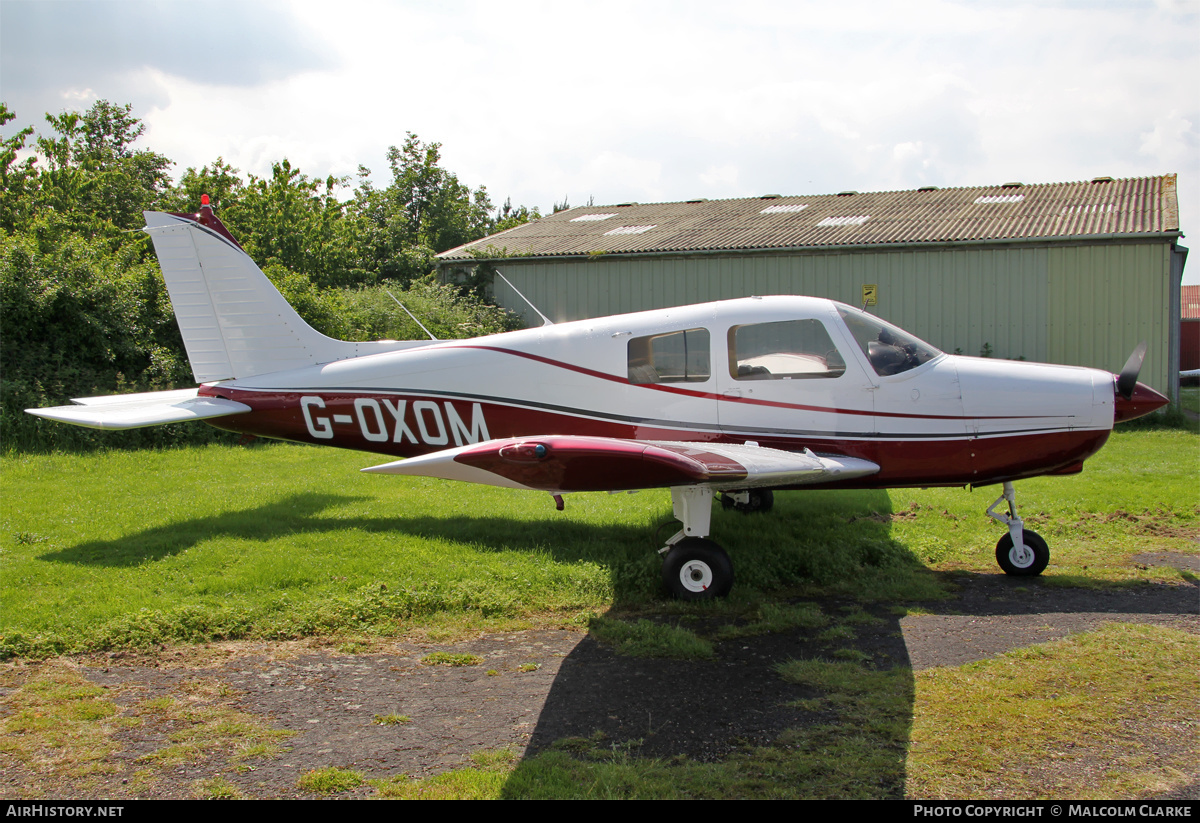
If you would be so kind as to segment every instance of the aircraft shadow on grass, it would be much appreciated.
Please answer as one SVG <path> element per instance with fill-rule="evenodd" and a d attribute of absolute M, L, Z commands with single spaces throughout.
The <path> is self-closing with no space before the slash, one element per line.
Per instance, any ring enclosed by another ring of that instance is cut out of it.
<path fill-rule="evenodd" d="M 531 760 L 555 751 L 592 764 L 629 764 L 659 771 L 650 781 L 671 781 L 671 773 L 723 762 L 722 778 L 693 774 L 688 792 L 707 783 L 715 797 L 815 796 L 904 798 L 905 764 L 913 717 L 913 675 L 897 616 L 882 608 L 870 608 L 876 622 L 850 639 L 822 640 L 822 629 L 796 629 L 718 642 L 711 660 L 650 659 L 617 655 L 588 635 L 564 660 L 542 708 L 524 756 L 507 781 L 505 795 L 535 797 L 546 772 Z M 778 667 L 791 661 L 821 659 L 844 667 L 853 663 L 835 655 L 841 649 L 861 653 L 864 668 L 887 670 L 891 676 L 864 682 L 864 691 L 842 691 L 787 681 Z M 625 786 L 618 780 L 596 791 L 619 795 Z M 775 751 L 756 760 L 754 751 L 771 746 Z M 684 623 L 693 630 L 713 627 Z M 875 708 L 885 701 L 889 710 Z"/>
<path fill-rule="evenodd" d="M 295 494 L 263 506 L 161 525 L 109 540 L 94 540 L 39 555 L 43 561 L 105 567 L 127 567 L 176 555 L 208 540 L 231 538 L 263 543 L 289 535 L 360 531 L 371 534 L 395 534 L 467 544 L 479 552 L 544 552 L 557 562 L 589 561 L 614 568 L 634 564 L 647 568 L 657 562 L 655 552 L 664 533 L 673 528 L 668 506 L 662 505 L 662 524 L 657 530 L 643 525 L 596 525 L 571 518 L 570 510 L 551 519 L 530 522 L 519 518 L 476 516 L 404 516 L 402 500 L 383 517 L 324 517 L 321 513 L 333 508 L 361 503 L 366 497 L 323 493 Z M 891 522 L 905 513 L 894 514 L 888 492 L 878 490 L 818 491 L 782 495 L 775 512 L 748 516 L 719 510 L 714 513 L 714 524 L 735 551 L 742 566 L 738 581 L 761 589 L 775 588 L 783 580 L 830 582 L 831 569 L 875 566 L 887 562 L 921 563 L 904 544 L 891 537 Z M 996 581 L 1011 588 L 1037 584 L 1034 580 L 983 574 L 973 576 Z M 1024 613 L 1023 598 L 1016 597 L 997 608 L 996 613 Z M 1057 610 L 1054 602 L 1029 607 L 1039 612 Z M 952 588 L 954 578 L 970 579 L 961 572 L 950 575 Z M 1195 576 L 1183 571 L 1184 579 L 1195 585 Z M 1143 584 L 1133 581 L 1121 588 L 1137 588 Z M 360 551 L 360 547 L 347 545 L 346 551 Z"/>
<path fill-rule="evenodd" d="M 515 517 L 461 516 L 404 516 L 402 500 L 383 517 L 321 516 L 330 509 L 362 503 L 365 497 L 307 492 L 290 496 L 266 505 L 161 525 L 109 540 L 92 540 L 40 555 L 40 560 L 98 567 L 127 567 L 171 557 L 210 540 L 235 539 L 266 543 L 286 536 L 335 532 L 402 535 L 469 545 L 476 552 L 543 552 L 558 563 L 593 562 L 610 569 L 617 601 L 643 595 L 653 580 L 663 536 L 674 529 L 665 500 L 650 504 L 662 508 L 663 525 L 656 529 L 643 525 L 608 524 L 599 526 L 571 518 L 570 510 L 554 518 L 532 522 Z M 748 586 L 761 589 L 775 588 L 780 580 L 797 582 L 831 576 L 830 568 L 870 565 L 897 559 L 917 563 L 905 547 L 890 538 L 891 503 L 886 491 L 840 491 L 784 495 L 774 514 L 748 516 L 729 511 L 715 511 L 714 521 L 743 565 L 740 577 Z M 360 546 L 347 544 L 346 551 L 362 551 Z M 812 536 L 819 521 L 822 535 Z"/>
<path fill-rule="evenodd" d="M 267 542 L 290 535 L 359 531 L 373 534 L 394 533 L 470 544 L 476 550 L 493 552 L 512 551 L 547 551 L 558 561 L 593 559 L 600 563 L 634 550 L 652 557 L 650 547 L 653 530 L 635 526 L 608 525 L 601 528 L 563 516 L 553 521 L 531 523 L 513 518 L 458 515 L 443 517 L 392 515 L 376 517 L 326 517 L 321 514 L 331 508 L 361 503 L 365 497 L 305 492 L 266 505 L 165 524 L 109 540 L 92 540 L 40 555 L 41 560 L 90 566 L 126 567 L 173 556 L 209 540 L 228 538 Z M 347 545 L 347 551 L 360 549 Z"/>
<path fill-rule="evenodd" d="M 542 707 L 522 760 L 506 782 L 505 796 L 536 796 L 546 776 L 543 756 L 557 753 L 604 768 L 605 764 L 632 765 L 645 779 L 644 786 L 676 781 L 686 797 L 710 788 L 713 797 L 815 795 L 903 798 L 906 779 L 905 762 L 913 714 L 913 676 L 898 617 L 887 603 L 848 613 L 837 609 L 852 606 L 850 599 L 820 603 L 827 625 L 750 633 L 722 640 L 722 629 L 755 622 L 700 609 L 689 615 L 653 616 L 654 622 L 676 625 L 715 640 L 712 659 L 680 660 L 620 655 L 589 634 L 564 659 Z M 756 551 L 757 536 L 775 516 L 797 523 L 842 522 L 824 533 L 829 553 L 853 553 L 860 546 L 858 560 L 870 563 L 872 549 L 910 554 L 890 537 L 893 507 L 886 491 L 783 495 L 771 515 L 746 517 L 729 512 L 716 526 L 724 533 L 738 532 L 745 546 L 733 546 L 742 572 L 751 577 L 759 563 L 821 564 L 811 546 L 797 546 L 796 552 Z M 839 693 L 786 679 L 778 668 L 790 661 L 815 659 L 888 671 L 879 684 L 865 682 L 866 691 Z M 630 785 L 598 776 L 596 792 L 619 797 Z M 874 708 L 883 698 L 890 706 L 884 717 Z M 719 772 L 703 772 L 707 764 L 723 763 Z M 753 756 L 764 747 L 774 747 L 772 754 Z M 874 711 L 872 722 L 862 722 L 862 715 Z"/>
<path fill-rule="evenodd" d="M 820 607 L 832 619 L 826 628 L 797 628 L 716 642 L 712 660 L 649 659 L 620 655 L 589 634 L 564 659 L 545 700 L 521 762 L 508 778 L 503 794 L 510 797 L 538 796 L 539 785 L 547 781 L 547 756 L 562 755 L 597 766 L 594 777 L 581 777 L 583 767 L 558 761 L 565 784 L 578 788 L 593 780 L 597 796 L 620 797 L 635 787 L 626 775 L 602 769 L 607 764 L 632 766 L 639 774 L 638 791 L 675 784 L 685 796 L 905 798 L 914 715 L 915 669 L 938 665 L 959 665 L 1100 626 L 1109 614 L 1170 617 L 1195 612 L 1196 585 L 1158 585 L 1160 597 L 1147 597 L 1146 585 L 1065 592 L 1036 580 L 1026 585 L 999 574 L 955 575 L 962 592 L 951 600 L 922 603 L 924 638 L 888 604 L 869 604 L 857 611 L 852 601 L 821 598 Z M 860 665 L 868 672 L 856 687 L 788 682 L 780 668 L 792 661 L 817 661 L 837 667 Z M 658 615 L 654 620 L 683 626 L 704 635 L 720 638 L 721 618 L 685 621 Z M 853 632 L 848 636 L 826 631 L 841 624 Z M 703 764 L 720 762 L 720 771 L 703 772 Z M 1063 626 L 1050 627 L 1056 613 L 1067 618 Z M 1030 598 L 1027 586 L 1049 590 Z"/>
<path fill-rule="evenodd" d="M 226 538 L 267 541 L 297 532 L 317 532 L 345 528 L 344 521 L 324 520 L 316 516 L 322 511 L 334 506 L 357 502 L 365 498 L 330 494 L 307 493 L 296 495 L 262 506 L 166 524 L 109 540 L 87 541 L 68 548 L 40 555 L 41 560 L 93 566 L 125 567 L 162 559 L 182 552 L 208 540 Z"/>

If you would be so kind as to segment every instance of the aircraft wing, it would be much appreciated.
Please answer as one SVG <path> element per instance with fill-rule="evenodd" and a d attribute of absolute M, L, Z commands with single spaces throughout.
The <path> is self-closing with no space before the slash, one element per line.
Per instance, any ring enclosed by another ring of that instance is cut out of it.
<path fill-rule="evenodd" d="M 492 440 L 362 469 L 366 472 L 425 476 L 513 488 L 534 489 L 553 492 L 614 491 L 677 486 L 705 485 L 720 490 L 824 483 L 872 474 L 880 470 L 877 464 L 862 459 L 816 454 L 810 451 L 791 452 L 748 444 L 720 444 L 656 441 L 637 441 L 600 437 L 550 436 Z"/>
<path fill-rule="evenodd" d="M 198 397 L 198 388 L 181 390 L 71 399 L 74 405 L 25 410 L 31 414 L 48 419 L 96 429 L 120 430 L 178 422 L 188 422 L 248 412 L 252 408 L 239 402 L 220 398 Z"/>

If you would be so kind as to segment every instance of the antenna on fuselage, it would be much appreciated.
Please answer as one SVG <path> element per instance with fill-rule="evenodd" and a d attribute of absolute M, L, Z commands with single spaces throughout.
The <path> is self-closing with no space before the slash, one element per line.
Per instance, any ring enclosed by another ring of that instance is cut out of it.
<path fill-rule="evenodd" d="M 506 278 L 499 270 L 495 270 L 495 274 L 499 277 L 541 317 L 543 321 L 543 326 L 555 324 L 547 317 Z"/>
<path fill-rule="evenodd" d="M 385 288 L 384 290 L 409 316 L 434 342 L 439 342 L 435 336 L 407 309 L 402 302 L 397 299 L 390 291 Z"/>

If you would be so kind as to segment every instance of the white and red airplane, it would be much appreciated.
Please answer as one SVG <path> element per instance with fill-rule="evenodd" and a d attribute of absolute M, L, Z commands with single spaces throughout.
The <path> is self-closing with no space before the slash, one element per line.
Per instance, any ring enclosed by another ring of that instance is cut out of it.
<path fill-rule="evenodd" d="M 1017 516 L 1013 480 L 1076 472 L 1108 439 L 1114 423 L 1151 412 L 1169 401 L 1137 380 L 1146 345 L 1137 348 L 1120 375 L 1094 369 L 948 355 L 870 314 L 831 300 L 789 296 L 754 297 L 562 323 L 468 340 L 345 342 L 323 336 L 301 319 L 214 215 L 206 197 L 198 214 L 145 213 L 198 389 L 77 399 L 74 406 L 27 410 L 40 417 L 94 428 L 120 429 L 199 419 L 231 431 L 406 457 L 362 471 L 419 475 L 552 493 L 562 508 L 561 493 L 669 488 L 681 529 L 665 543 L 663 577 L 672 594 L 689 600 L 725 596 L 733 585 L 733 567 L 724 550 L 709 538 L 712 498 L 741 511 L 765 511 L 772 506 L 772 490 L 807 488 L 883 488 L 1004 484 L 988 513 L 1009 529 L 996 546 L 997 561 L 1008 575 L 1037 575 L 1049 563 L 1048 545 Z"/>

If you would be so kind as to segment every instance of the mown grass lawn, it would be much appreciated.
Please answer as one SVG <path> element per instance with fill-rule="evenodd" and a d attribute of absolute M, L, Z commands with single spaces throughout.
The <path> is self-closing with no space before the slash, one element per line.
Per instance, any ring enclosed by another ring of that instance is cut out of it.
<path fill-rule="evenodd" d="M 556 512 L 549 495 L 422 479 L 361 474 L 358 469 L 375 461 L 372 455 L 283 444 L 244 447 L 213 446 L 151 452 L 5 457 L 0 482 L 0 653 L 34 655 L 162 642 L 247 637 L 289 637 L 344 632 L 398 634 L 416 627 L 454 629 L 538 623 L 583 625 L 591 614 L 618 605 L 644 606 L 662 601 L 655 546 L 675 529 L 667 492 L 569 495 L 565 512 Z M 713 533 L 735 560 L 738 583 L 726 609 L 757 603 L 766 595 L 812 589 L 868 599 L 934 599 L 943 591 L 936 570 L 994 571 L 993 546 L 1003 531 L 982 513 L 999 491 L 994 487 L 969 492 L 956 489 L 782 493 L 775 511 L 765 517 L 715 511 Z M 1146 551 L 1196 552 L 1198 438 L 1186 431 L 1118 432 L 1080 476 L 1033 479 L 1017 484 L 1022 515 L 1051 543 L 1052 563 L 1045 579 L 1075 585 L 1177 577 L 1176 571 L 1140 567 L 1129 556 Z"/>
<path fill-rule="evenodd" d="M 382 478 L 357 472 L 373 458 L 362 454 L 278 444 L 251 448 L 208 447 L 157 452 L 9 458 L 3 462 L 4 508 L 0 521 L 4 644 L 50 651 L 217 637 L 290 637 L 344 630 L 395 633 L 408 623 L 467 617 L 481 622 L 551 614 L 564 621 L 612 601 L 614 588 L 607 561 L 626 552 L 648 516 L 625 500 L 584 500 L 558 519 L 548 496 L 475 488 L 454 489 L 434 481 Z"/>

